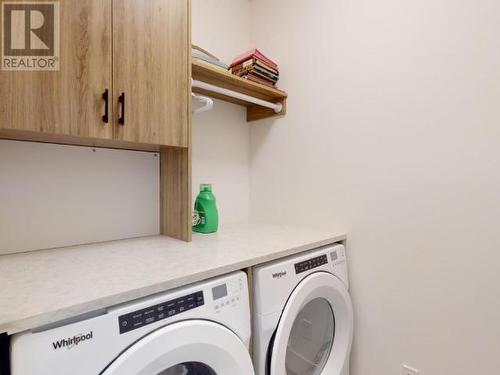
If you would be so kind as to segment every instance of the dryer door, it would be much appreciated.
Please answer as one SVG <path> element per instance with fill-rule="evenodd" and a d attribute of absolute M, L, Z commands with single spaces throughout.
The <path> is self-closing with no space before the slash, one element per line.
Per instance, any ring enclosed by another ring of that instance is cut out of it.
<path fill-rule="evenodd" d="M 298 375 L 345 374 L 348 368 L 353 332 L 353 312 L 351 300 L 348 292 L 342 281 L 328 272 L 317 272 L 308 276 L 299 283 L 290 296 L 282 313 L 269 354 L 268 368 L 271 375 Z"/>
<path fill-rule="evenodd" d="M 212 322 L 200 320 L 192 320 L 175 323 L 158 329 L 140 339 L 119 355 L 101 374 L 106 375 L 232 375 L 236 374 L 247 375 L 254 374 L 249 352 L 243 343 L 233 332 L 221 325 Z"/>

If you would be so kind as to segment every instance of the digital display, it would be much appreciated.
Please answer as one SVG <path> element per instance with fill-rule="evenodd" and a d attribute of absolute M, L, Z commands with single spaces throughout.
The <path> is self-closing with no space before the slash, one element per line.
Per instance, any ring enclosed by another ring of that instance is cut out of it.
<path fill-rule="evenodd" d="M 212 288 L 213 299 L 216 300 L 227 296 L 228 295 L 227 286 L 226 284 L 223 284 Z"/>

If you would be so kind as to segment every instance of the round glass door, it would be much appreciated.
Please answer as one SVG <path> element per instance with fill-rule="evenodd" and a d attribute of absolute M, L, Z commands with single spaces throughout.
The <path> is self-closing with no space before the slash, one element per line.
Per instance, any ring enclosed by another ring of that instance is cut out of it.
<path fill-rule="evenodd" d="M 184 363 L 178 364 L 158 373 L 157 375 L 218 375 L 209 366 L 199 362 L 186 362 Z"/>
<path fill-rule="evenodd" d="M 343 374 L 348 367 L 353 331 L 353 316 L 352 303 L 346 285 L 334 275 L 326 272 L 316 272 L 304 278 L 296 287 L 291 294 L 283 310 L 269 350 L 267 364 L 270 375 L 320 375 Z"/>
<path fill-rule="evenodd" d="M 307 303 L 297 315 L 291 329 L 286 350 L 285 365 L 287 375 L 320 375 L 330 355 L 334 339 L 335 331 L 335 320 L 333 311 L 329 302 L 323 298 L 315 298 Z"/>

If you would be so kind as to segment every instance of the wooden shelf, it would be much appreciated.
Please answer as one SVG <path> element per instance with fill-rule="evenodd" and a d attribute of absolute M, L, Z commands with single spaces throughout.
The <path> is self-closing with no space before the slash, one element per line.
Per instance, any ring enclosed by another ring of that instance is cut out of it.
<path fill-rule="evenodd" d="M 288 94 L 283 91 L 250 81 L 243 79 L 199 59 L 193 57 L 192 62 L 192 75 L 193 79 L 214 85 L 267 101 L 275 103 L 280 103 L 284 106 L 281 112 L 275 114 L 274 110 L 257 105 L 238 99 L 198 88 L 193 88 L 193 92 L 219 99 L 239 105 L 247 107 L 247 122 L 277 116 L 282 116 L 286 114 L 286 102 Z"/>

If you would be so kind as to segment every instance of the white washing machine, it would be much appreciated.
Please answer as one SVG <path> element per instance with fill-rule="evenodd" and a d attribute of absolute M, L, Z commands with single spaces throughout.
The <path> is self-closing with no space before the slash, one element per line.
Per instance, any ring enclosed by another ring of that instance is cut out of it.
<path fill-rule="evenodd" d="M 255 375 L 248 349 L 251 334 L 247 279 L 243 271 L 116 306 L 100 312 L 93 317 L 60 326 L 14 335 L 11 344 L 11 357 L 12 375 L 206 375 Z"/>
<path fill-rule="evenodd" d="M 254 273 L 254 362 L 256 375 L 349 375 L 349 362 L 353 333 L 353 310 L 348 288 L 348 274 L 344 245 L 334 245 L 269 263 L 255 268 Z"/>

